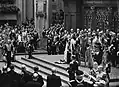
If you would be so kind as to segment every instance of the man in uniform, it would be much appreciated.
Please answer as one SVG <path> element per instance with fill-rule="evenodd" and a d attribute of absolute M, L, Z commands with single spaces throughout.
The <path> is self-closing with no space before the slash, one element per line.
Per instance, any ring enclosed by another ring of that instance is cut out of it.
<path fill-rule="evenodd" d="M 31 43 L 29 43 L 28 46 L 28 55 L 29 55 L 28 59 L 29 59 L 33 58 L 32 54 L 33 50 L 33 47 Z"/>
<path fill-rule="evenodd" d="M 37 47 L 37 42 L 39 41 L 37 41 L 39 37 L 37 31 L 34 31 L 33 38 L 33 44 L 36 51 Z"/>
<path fill-rule="evenodd" d="M 48 55 L 52 55 L 51 54 L 52 49 L 51 51 L 52 44 L 52 40 L 48 34 L 47 46 Z"/>
<path fill-rule="evenodd" d="M 11 62 L 13 54 L 13 47 L 10 40 L 8 40 L 8 42 L 5 46 L 4 51 L 5 49 L 5 54 L 7 62 L 7 66 L 8 68 L 11 64 Z"/>
<path fill-rule="evenodd" d="M 70 62 L 70 65 L 67 69 L 67 70 L 69 74 L 69 80 L 74 80 L 75 78 L 75 73 L 78 69 L 79 63 L 76 59 L 76 56 L 71 57 L 74 59 Z"/>

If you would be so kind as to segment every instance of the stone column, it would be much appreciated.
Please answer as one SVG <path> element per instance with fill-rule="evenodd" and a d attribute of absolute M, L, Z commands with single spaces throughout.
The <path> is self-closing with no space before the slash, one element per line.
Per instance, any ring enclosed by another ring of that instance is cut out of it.
<path fill-rule="evenodd" d="M 26 20 L 26 0 L 22 0 L 22 22 L 25 22 Z"/>
<path fill-rule="evenodd" d="M 80 28 L 79 29 L 83 28 L 83 24 L 84 26 L 83 22 L 84 24 L 83 17 L 83 0 L 76 0 L 76 28 Z"/>
<path fill-rule="evenodd" d="M 22 9 L 23 11 L 22 6 L 22 0 L 16 0 L 16 5 L 20 10 L 17 14 L 17 24 L 21 24 L 22 18 L 22 11 L 23 13 Z"/>
<path fill-rule="evenodd" d="M 26 4 L 27 8 L 26 9 L 27 17 L 30 21 L 31 19 L 32 18 L 34 13 L 33 10 L 33 3 L 35 7 L 35 3 L 34 4 L 32 0 L 26 0 L 27 3 Z M 35 2 L 37 0 L 35 0 L 33 1 Z"/>
<path fill-rule="evenodd" d="M 48 26 L 50 26 L 52 21 L 52 0 L 47 0 L 47 4 L 48 2 L 47 7 L 47 14 Z"/>
<path fill-rule="evenodd" d="M 36 3 L 37 0 L 34 0 L 34 13 L 33 11 L 34 15 L 34 19 L 35 27 L 36 30 L 37 23 L 35 22 L 37 22 L 36 13 L 36 5 L 37 1 Z"/>
<path fill-rule="evenodd" d="M 68 0 L 64 0 L 64 15 L 65 19 L 64 17 L 65 25 L 65 29 L 69 29 L 69 23 L 70 19 L 69 21 L 70 17 L 68 12 L 69 12 L 68 4 Z"/>

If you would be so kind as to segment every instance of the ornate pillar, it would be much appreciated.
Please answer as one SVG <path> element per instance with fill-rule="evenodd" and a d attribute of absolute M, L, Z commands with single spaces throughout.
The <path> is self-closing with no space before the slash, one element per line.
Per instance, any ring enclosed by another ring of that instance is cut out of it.
<path fill-rule="evenodd" d="M 37 0 L 34 0 L 34 17 L 35 29 L 36 29 L 37 24 L 36 21 L 37 23 L 36 12 L 37 6 L 36 8 Z"/>
<path fill-rule="evenodd" d="M 48 26 L 50 26 L 52 22 L 52 0 L 47 0 L 47 4 L 48 2 L 47 7 L 47 11 L 48 15 L 47 13 Z"/>
<path fill-rule="evenodd" d="M 83 3 L 83 0 L 76 0 L 76 28 L 81 28 L 79 29 L 83 28 L 83 5 L 82 7 Z"/>

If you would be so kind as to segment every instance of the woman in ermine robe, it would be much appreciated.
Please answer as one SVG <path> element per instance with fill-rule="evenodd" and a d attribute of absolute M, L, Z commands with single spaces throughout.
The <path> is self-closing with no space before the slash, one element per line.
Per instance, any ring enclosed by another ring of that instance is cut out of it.
<path fill-rule="evenodd" d="M 87 60 L 88 62 L 88 67 L 91 68 L 93 67 L 93 61 L 94 63 L 92 55 L 92 49 L 90 45 L 88 43 L 87 48 L 87 49 L 85 53 L 85 67 L 86 65 Z"/>
<path fill-rule="evenodd" d="M 68 41 L 67 39 L 66 44 L 64 53 L 64 57 L 65 63 L 67 60 L 67 55 L 68 49 L 69 43 L 68 45 Z"/>
<path fill-rule="evenodd" d="M 102 59 L 102 63 L 103 67 L 105 67 L 107 63 L 107 59 L 108 53 L 107 48 L 105 47 L 103 52 Z"/>
<path fill-rule="evenodd" d="M 64 58 L 65 62 L 70 63 L 71 59 L 70 61 L 71 56 L 70 49 L 70 37 L 68 35 L 66 42 L 66 44 L 64 54 Z"/>

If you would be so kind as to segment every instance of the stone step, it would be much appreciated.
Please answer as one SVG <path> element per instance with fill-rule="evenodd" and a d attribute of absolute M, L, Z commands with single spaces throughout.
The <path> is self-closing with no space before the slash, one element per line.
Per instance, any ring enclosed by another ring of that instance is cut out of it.
<path fill-rule="evenodd" d="M 53 62 L 61 59 L 59 56 L 59 59 L 55 60 L 54 61 L 55 57 L 55 55 L 51 56 L 51 57 L 48 55 L 44 56 L 44 55 L 39 56 L 35 55 L 34 54 L 34 58 L 32 59 L 27 59 L 23 57 L 22 56 L 21 60 L 19 60 L 16 62 L 20 64 L 24 64 L 28 67 L 30 67 L 33 71 L 33 67 L 35 66 L 39 66 L 41 70 L 42 71 L 39 71 L 45 80 L 43 81 L 47 80 L 45 79 L 51 72 L 51 70 L 50 69 L 55 66 L 57 68 L 58 72 L 58 74 L 62 79 L 63 87 L 65 85 L 66 86 L 68 79 L 66 80 L 64 80 L 64 78 L 68 78 L 68 73 L 66 72 L 66 68 L 69 66 L 66 64 L 55 64 L 57 63 Z M 110 82 L 110 87 L 119 87 L 119 80 L 118 82 L 116 81 L 112 82 Z M 79 69 L 87 72 L 89 71 L 89 68 L 80 66 Z M 48 70 L 44 70 L 44 68 L 46 69 Z M 112 72 L 114 70 L 113 68 Z M 52 60 L 53 57 L 54 59 Z M 49 60 L 48 58 L 49 56 Z M 62 77 L 63 75 L 63 79 Z M 57 56 L 56 57 L 57 59 Z M 26 62 L 23 62 L 24 61 Z"/>
<path fill-rule="evenodd" d="M 66 69 L 68 66 L 69 65 L 64 64 L 57 64 L 53 62 L 47 60 L 43 58 L 38 57 L 34 57 L 35 60 L 47 63 L 47 64 L 58 67 L 59 68 L 64 70 L 63 72 L 64 74 L 66 72 L 67 74 Z M 79 67 L 79 69 L 88 73 L 90 71 L 89 68 L 83 66 L 84 64 L 84 62 L 81 62 L 82 65 Z M 109 81 L 114 82 L 119 82 L 119 76 L 114 77 L 113 75 L 110 75 L 110 79 L 112 79 Z M 116 69 L 112 69 L 112 71 L 114 70 Z"/>
<path fill-rule="evenodd" d="M 22 64 L 16 62 L 12 62 L 13 65 L 15 65 L 15 71 L 18 73 L 22 72 L 21 71 L 21 66 Z M 44 83 L 43 87 L 46 87 L 46 80 L 47 76 L 46 78 L 44 74 L 39 72 L 39 74 L 43 77 Z M 29 73 L 32 74 L 33 73 L 33 69 L 32 69 L 28 67 L 27 68 Z"/>
<path fill-rule="evenodd" d="M 32 70 L 33 72 L 33 67 L 36 66 L 36 65 L 27 61 L 23 60 L 19 60 L 18 62 L 17 60 L 17 63 L 22 65 L 23 64 L 30 68 L 30 72 Z M 42 76 L 46 79 L 48 74 L 49 76 L 51 73 L 51 71 L 39 66 L 40 68 L 39 72 L 43 74 Z M 56 74 L 59 76 L 61 76 L 62 82 L 63 85 L 67 85 L 68 77 L 66 77 L 62 75 Z M 18 67 L 20 67 L 19 65 Z"/>
<path fill-rule="evenodd" d="M 21 69 L 20 67 L 22 64 L 16 62 L 11 64 L 15 65 L 15 71 L 18 73 L 20 73 Z M 46 86 L 47 75 L 43 73 L 38 72 L 40 73 L 39 74 L 43 77 L 44 83 L 43 87 L 47 87 Z M 29 72 L 29 73 L 33 73 L 33 69 L 28 67 L 27 68 Z M 62 86 L 63 85 L 62 87 L 67 87 L 69 86 L 67 85 L 66 84 L 62 82 Z"/>
<path fill-rule="evenodd" d="M 32 68 L 36 66 L 37 66 L 40 68 L 40 72 L 44 72 L 46 74 L 47 72 L 48 75 L 51 74 L 51 69 L 52 67 L 50 69 L 48 64 L 46 64 L 41 65 L 40 63 L 41 66 L 39 66 L 39 64 L 33 62 L 30 61 L 29 63 L 29 60 L 21 60 L 16 62 L 23 64 L 27 64 L 25 65 L 29 67 L 31 66 L 33 67 Z M 57 75 L 62 77 L 63 81 L 68 81 L 68 77 L 63 75 L 62 73 L 57 73 Z M 59 71 L 58 69 L 57 71 Z M 29 66 L 29 65 L 30 65 L 30 66 Z"/>
<path fill-rule="evenodd" d="M 36 50 L 31 54 L 47 54 L 47 50 Z M 16 53 L 15 55 L 28 55 L 27 51 L 26 53 L 24 52 L 20 53 Z"/>
<path fill-rule="evenodd" d="M 64 70 L 65 73 L 66 71 L 66 70 L 68 66 L 69 65 L 63 65 L 62 67 L 62 64 L 58 64 L 47 60 L 39 57 L 34 57 L 34 59 L 48 64 L 56 67 Z"/>
<path fill-rule="evenodd" d="M 109 87 L 119 87 L 119 82 L 110 82 L 109 85 Z"/>
<path fill-rule="evenodd" d="M 52 66 L 53 67 L 57 67 L 57 73 L 58 73 L 67 77 L 69 77 L 69 76 L 66 70 L 63 69 L 56 66 L 56 64 L 49 63 L 49 64 L 45 62 L 35 59 L 30 59 L 22 58 L 23 60 L 28 61 L 39 66 L 47 69 L 51 71 Z"/>

